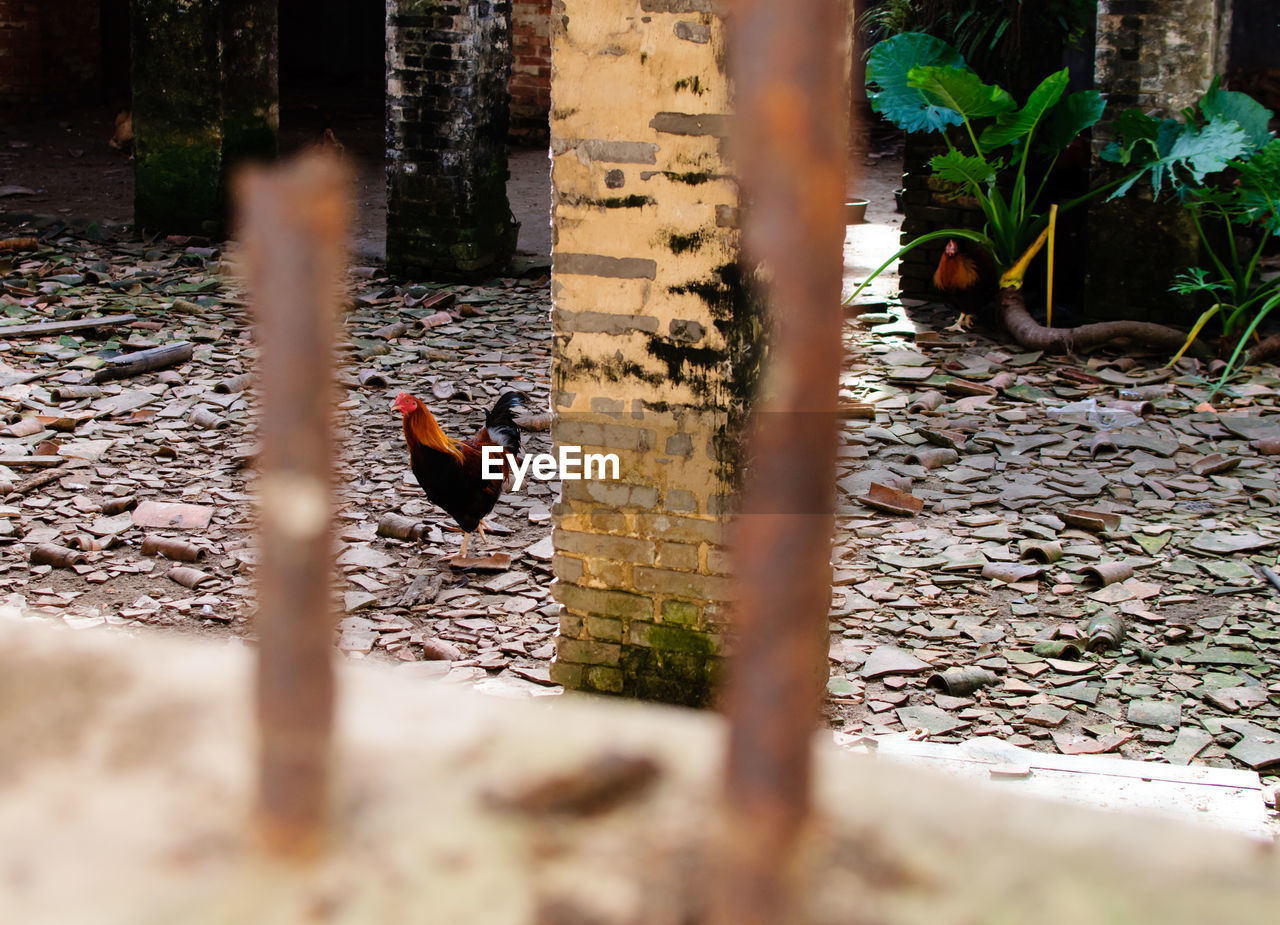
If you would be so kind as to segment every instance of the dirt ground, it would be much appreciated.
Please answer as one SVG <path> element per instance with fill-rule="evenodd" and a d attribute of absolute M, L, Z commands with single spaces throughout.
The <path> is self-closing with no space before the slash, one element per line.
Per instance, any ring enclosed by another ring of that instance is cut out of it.
<path fill-rule="evenodd" d="M 1258 453 L 1256 440 L 1280 433 L 1276 369 L 1253 370 L 1205 411 L 1208 379 L 1194 363 L 1163 371 L 1165 357 L 1104 354 L 1057 359 L 1021 352 L 990 331 L 956 335 L 944 329 L 954 319 L 935 306 L 899 303 L 888 273 L 861 300 L 878 303 L 870 314 L 847 319 L 842 401 L 865 407 L 843 426 L 832 625 L 830 722 L 840 730 L 952 740 L 987 733 L 1034 749 L 1265 768 L 1280 764 L 1277 598 L 1260 569 L 1274 566 L 1280 530 L 1277 458 Z M 11 603 L 48 608 L 74 626 L 164 627 L 239 638 L 250 633 L 253 548 L 250 469 L 255 418 L 252 391 L 218 391 L 229 377 L 252 370 L 255 359 L 244 303 L 221 251 L 89 242 L 71 233 L 51 236 L 39 253 L 13 261 L 3 298 L 13 320 L 35 321 L 72 311 L 135 312 L 141 321 L 104 342 L 81 337 L 5 340 L 3 409 L 9 425 L 33 414 L 75 426 L 2 437 L 7 454 L 27 453 L 49 438 L 70 458 L 53 482 L 25 492 L 26 468 L 0 473 L 18 489 L 4 501 L 0 589 Z M 344 621 L 339 648 L 520 695 L 545 690 L 558 609 L 550 597 L 549 531 L 555 484 L 506 498 L 495 512 L 493 547 L 514 555 L 509 571 L 458 575 L 439 562 L 459 541 L 411 480 L 390 399 L 403 387 L 427 399 L 452 434 L 467 434 L 502 388 L 518 388 L 546 407 L 550 364 L 549 287 L 545 276 L 497 278 L 475 288 L 386 279 L 374 264 L 383 213 L 379 116 L 339 134 L 360 168 L 359 213 L 343 363 L 345 441 L 340 483 Z M 30 186 L 37 193 L 0 200 L 9 210 L 121 221 L 129 217 L 130 164 L 105 146 L 111 115 L 100 111 L 79 118 L 0 130 L 0 183 Z M 214 509 L 210 529 L 190 539 L 206 552 L 198 566 L 211 577 L 189 592 L 169 577 L 169 564 L 139 552 L 144 533 L 109 503 L 117 498 L 196 502 Z M 882 140 L 861 153 L 849 192 L 869 198 L 868 223 L 849 227 L 846 240 L 846 289 L 896 249 L 899 223 L 892 201 L 901 171 L 893 143 Z M 60 402 L 53 388 L 77 381 L 103 351 L 180 340 L 196 342 L 194 360 L 180 369 L 104 387 L 101 396 Z M 549 252 L 545 151 L 512 156 L 512 200 L 522 224 L 522 249 Z M 72 570 L 29 566 L 25 556 L 36 542 L 81 542 L 105 544 Z M 972 691 L 938 689 L 929 678 L 949 667 L 983 667 L 997 683 Z M 1084 654 L 1090 619 L 1112 615 L 1126 627 L 1120 648 Z M 424 328 L 423 298 L 446 287 L 471 314 Z M 874 483 L 908 494 L 923 509 L 906 518 L 864 505 Z M 378 536 L 377 522 L 391 512 L 428 524 L 421 545 Z M 425 657 L 440 642 L 457 648 L 450 662 Z M 376 332 L 399 320 L 410 330 L 390 339 Z M 1099 567 L 1115 565 L 1131 574 L 1110 583 Z M 195 421 L 202 410 L 221 420 L 209 431 Z M 532 434 L 530 448 L 547 447 L 547 434 Z"/>

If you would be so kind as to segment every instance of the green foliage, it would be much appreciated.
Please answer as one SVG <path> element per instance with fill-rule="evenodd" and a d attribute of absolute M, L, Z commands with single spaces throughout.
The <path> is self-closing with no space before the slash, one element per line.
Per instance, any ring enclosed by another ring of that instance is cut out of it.
<path fill-rule="evenodd" d="M 1229 292 L 1231 287 L 1223 281 L 1211 279 L 1206 268 L 1193 267 L 1177 275 L 1170 287 L 1171 291 L 1181 294 L 1189 294 L 1200 291 L 1209 292 Z"/>
<path fill-rule="evenodd" d="M 1068 47 L 1076 45 L 1091 21 L 1097 0 L 931 0 L 879 0 L 862 16 L 861 25 L 878 41 L 909 32 L 925 32 L 948 43 L 987 81 L 1009 83 L 1025 63 L 1025 47 L 1038 47 L 1046 41 Z"/>
<path fill-rule="evenodd" d="M 1218 318 L 1224 338 L 1237 343 L 1225 371 L 1213 391 L 1220 389 L 1231 375 L 1257 327 L 1280 302 L 1280 278 L 1262 279 L 1257 269 L 1269 235 L 1280 235 L 1276 201 L 1280 196 L 1280 139 L 1273 138 L 1267 127 L 1272 113 L 1245 93 L 1222 90 L 1216 78 L 1196 106 L 1183 111 L 1183 119 L 1157 119 L 1135 110 L 1124 112 L 1113 124 L 1118 139 L 1103 151 L 1103 159 L 1139 168 L 1140 173 L 1120 186 L 1114 195 L 1126 194 L 1139 176 L 1148 176 L 1156 198 L 1167 192 L 1189 209 L 1212 269 L 1197 267 L 1177 276 L 1170 290 L 1178 294 L 1209 293 L 1217 303 L 1202 315 L 1183 348 L 1189 347 L 1209 319 Z M 1241 249 L 1236 228 L 1250 243 Z"/>
<path fill-rule="evenodd" d="M 870 54 L 868 68 L 869 94 L 877 111 L 906 131 L 941 131 L 949 150 L 930 162 L 935 175 L 978 201 L 987 221 L 981 234 L 950 229 L 917 239 L 899 253 L 939 237 L 965 237 L 986 247 L 1001 270 L 1011 268 L 1047 226 L 1049 209 L 1040 207 L 1039 199 L 1057 158 L 1078 134 L 1095 123 L 1102 113 L 1102 101 L 1096 90 L 1064 95 L 1069 78 L 1065 69 L 1048 76 L 1031 93 L 1022 107 L 1005 89 L 983 82 L 952 47 L 921 33 L 905 33 L 878 43 Z M 1061 211 L 1082 202 L 1084 198 L 1059 205 Z"/>
<path fill-rule="evenodd" d="M 979 139 L 980 145 L 987 151 L 1015 143 L 1033 133 L 1047 114 L 1062 97 L 1068 82 L 1068 75 L 1065 69 L 1049 76 L 1033 92 L 1024 106 L 1016 111 L 1005 111 L 998 114 L 995 124 L 985 128 Z"/>
<path fill-rule="evenodd" d="M 919 66 L 911 68 L 907 76 L 908 85 L 919 92 L 934 105 L 958 114 L 964 122 L 1000 115 L 1016 107 L 1016 103 L 1010 94 L 1001 88 L 983 83 L 975 73 L 960 66 Z"/>
<path fill-rule="evenodd" d="M 1272 139 L 1268 126 L 1272 113 L 1264 106 L 1245 93 L 1220 89 L 1220 78 L 1215 77 L 1210 87 L 1199 102 L 1199 106 L 1205 118 L 1211 121 L 1222 121 L 1235 123 L 1245 132 L 1250 148 L 1262 148 Z"/>
<path fill-rule="evenodd" d="M 963 59 L 944 42 L 922 33 L 908 33 L 897 37 L 894 41 L 878 43 L 871 51 L 867 61 L 866 78 L 869 99 L 873 110 L 884 114 L 906 131 L 940 131 L 948 126 L 961 124 L 961 117 L 952 109 L 934 102 L 919 89 L 910 85 L 908 76 L 915 68 L 939 65 L 963 66 Z"/>
<path fill-rule="evenodd" d="M 1079 91 L 1062 97 L 1048 113 L 1039 145 L 1042 151 L 1055 152 L 1064 150 L 1075 137 L 1098 122 L 1104 112 L 1105 102 L 1097 91 Z"/>
<path fill-rule="evenodd" d="M 932 159 L 931 164 L 934 174 L 942 179 L 952 183 L 975 186 L 980 188 L 993 183 L 999 170 L 1003 165 L 1002 161 L 989 161 L 977 156 L 968 156 L 954 149 L 945 154 L 936 156 Z"/>
<path fill-rule="evenodd" d="M 1280 197 L 1280 139 L 1273 139 L 1246 160 L 1239 160 L 1235 165 L 1238 172 L 1238 186 L 1234 189 L 1238 200 L 1237 221 L 1246 224 L 1256 224 L 1270 234 L 1280 236 L 1280 211 L 1277 207 L 1277 201 Z"/>
<path fill-rule="evenodd" d="M 1194 186 L 1202 184 L 1208 175 L 1225 169 L 1232 160 L 1250 149 L 1246 131 L 1236 123 L 1217 117 L 1202 125 L 1170 119 L 1158 121 L 1137 112 L 1138 117 L 1150 121 L 1151 125 L 1133 126 L 1139 130 L 1137 137 L 1127 147 L 1113 141 L 1102 153 L 1102 159 L 1144 168 L 1119 186 L 1110 198 L 1123 197 L 1144 174 L 1149 175 L 1154 195 L 1158 197 L 1167 183 L 1184 194 Z M 1117 125 L 1122 134 L 1127 125 Z"/>

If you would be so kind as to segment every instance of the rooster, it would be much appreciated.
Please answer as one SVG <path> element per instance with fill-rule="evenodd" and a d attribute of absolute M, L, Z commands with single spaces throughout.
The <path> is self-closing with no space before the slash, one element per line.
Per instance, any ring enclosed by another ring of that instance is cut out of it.
<path fill-rule="evenodd" d="M 998 292 L 998 274 L 994 261 L 988 252 L 980 247 L 963 245 L 955 239 L 949 239 L 932 279 L 934 285 L 942 294 L 946 304 L 958 310 L 960 315 L 955 324 L 945 330 L 967 332 L 976 316 L 984 315 Z"/>
<path fill-rule="evenodd" d="M 465 533 L 457 559 L 465 559 L 471 533 L 479 529 L 483 538 L 482 521 L 494 507 L 511 472 L 511 457 L 519 457 L 521 436 L 514 417 L 525 404 L 520 392 L 508 391 L 502 395 L 486 415 L 485 426 L 469 439 L 460 442 L 447 436 L 423 402 L 407 392 L 400 392 L 392 406 L 403 414 L 403 429 L 415 478 L 430 500 L 445 511 Z M 483 478 L 484 449 L 488 445 L 502 450 L 502 479 Z"/>
<path fill-rule="evenodd" d="M 319 147 L 325 152 L 335 156 L 340 160 L 344 159 L 345 155 L 345 146 L 339 141 L 331 128 L 326 128 L 319 143 Z"/>
<path fill-rule="evenodd" d="M 128 109 L 124 109 L 117 114 L 115 118 L 113 137 L 107 142 L 110 148 L 127 153 L 132 157 L 134 146 L 132 111 Z"/>

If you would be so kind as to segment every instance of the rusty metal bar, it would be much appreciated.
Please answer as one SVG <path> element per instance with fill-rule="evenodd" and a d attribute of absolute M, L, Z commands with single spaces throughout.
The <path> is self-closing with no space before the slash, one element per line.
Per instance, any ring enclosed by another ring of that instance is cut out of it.
<path fill-rule="evenodd" d="M 329 754 L 333 712 L 331 515 L 333 347 L 345 251 L 349 203 L 345 173 L 333 159 L 317 153 L 276 169 L 254 169 L 239 177 L 236 192 L 248 282 L 256 316 L 256 336 L 261 349 L 262 435 L 259 514 L 262 555 L 259 572 L 258 653 L 256 703 L 260 739 L 256 826 L 262 845 L 275 854 L 294 857 L 313 856 L 323 845 L 327 818 Z"/>
<path fill-rule="evenodd" d="M 835 485 L 835 412 L 841 354 L 840 300 L 846 155 L 848 4 L 842 0 L 736 0 L 728 13 L 730 66 L 735 88 L 735 168 L 741 184 L 745 259 L 760 266 L 772 317 L 771 346 L 751 437 L 750 468 L 735 539 L 737 641 L 725 693 L 725 708 L 730 724 L 725 783 L 727 839 L 712 909 L 718 925 L 763 925 L 796 920 L 791 895 L 792 862 L 810 810 L 811 747 L 825 683 Z"/>

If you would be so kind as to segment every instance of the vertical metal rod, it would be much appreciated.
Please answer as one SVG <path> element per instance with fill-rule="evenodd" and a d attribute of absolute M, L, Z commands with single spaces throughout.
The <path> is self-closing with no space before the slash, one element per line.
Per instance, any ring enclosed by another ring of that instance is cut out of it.
<path fill-rule="evenodd" d="M 825 681 L 835 485 L 835 406 L 841 355 L 841 281 L 846 152 L 848 6 L 844 0 L 735 0 L 728 17 L 730 65 L 735 91 L 735 168 L 740 181 L 746 259 L 763 267 L 772 326 L 771 343 L 751 437 L 750 468 L 735 542 L 737 639 L 724 698 L 730 727 L 725 784 L 728 817 L 724 864 L 712 904 L 717 925 L 763 925 L 796 920 L 789 891 L 794 853 L 809 814 L 812 741 Z"/>
<path fill-rule="evenodd" d="M 329 755 L 334 699 L 332 581 L 330 526 L 333 455 L 333 347 L 345 251 L 349 196 L 343 168 L 327 156 L 313 154 L 276 169 L 246 170 L 235 186 L 248 283 L 256 314 L 262 392 L 260 506 L 262 557 L 259 572 L 258 649 L 256 705 L 260 739 L 256 826 L 264 848 L 281 856 L 308 857 L 323 847 L 327 816 Z"/>

